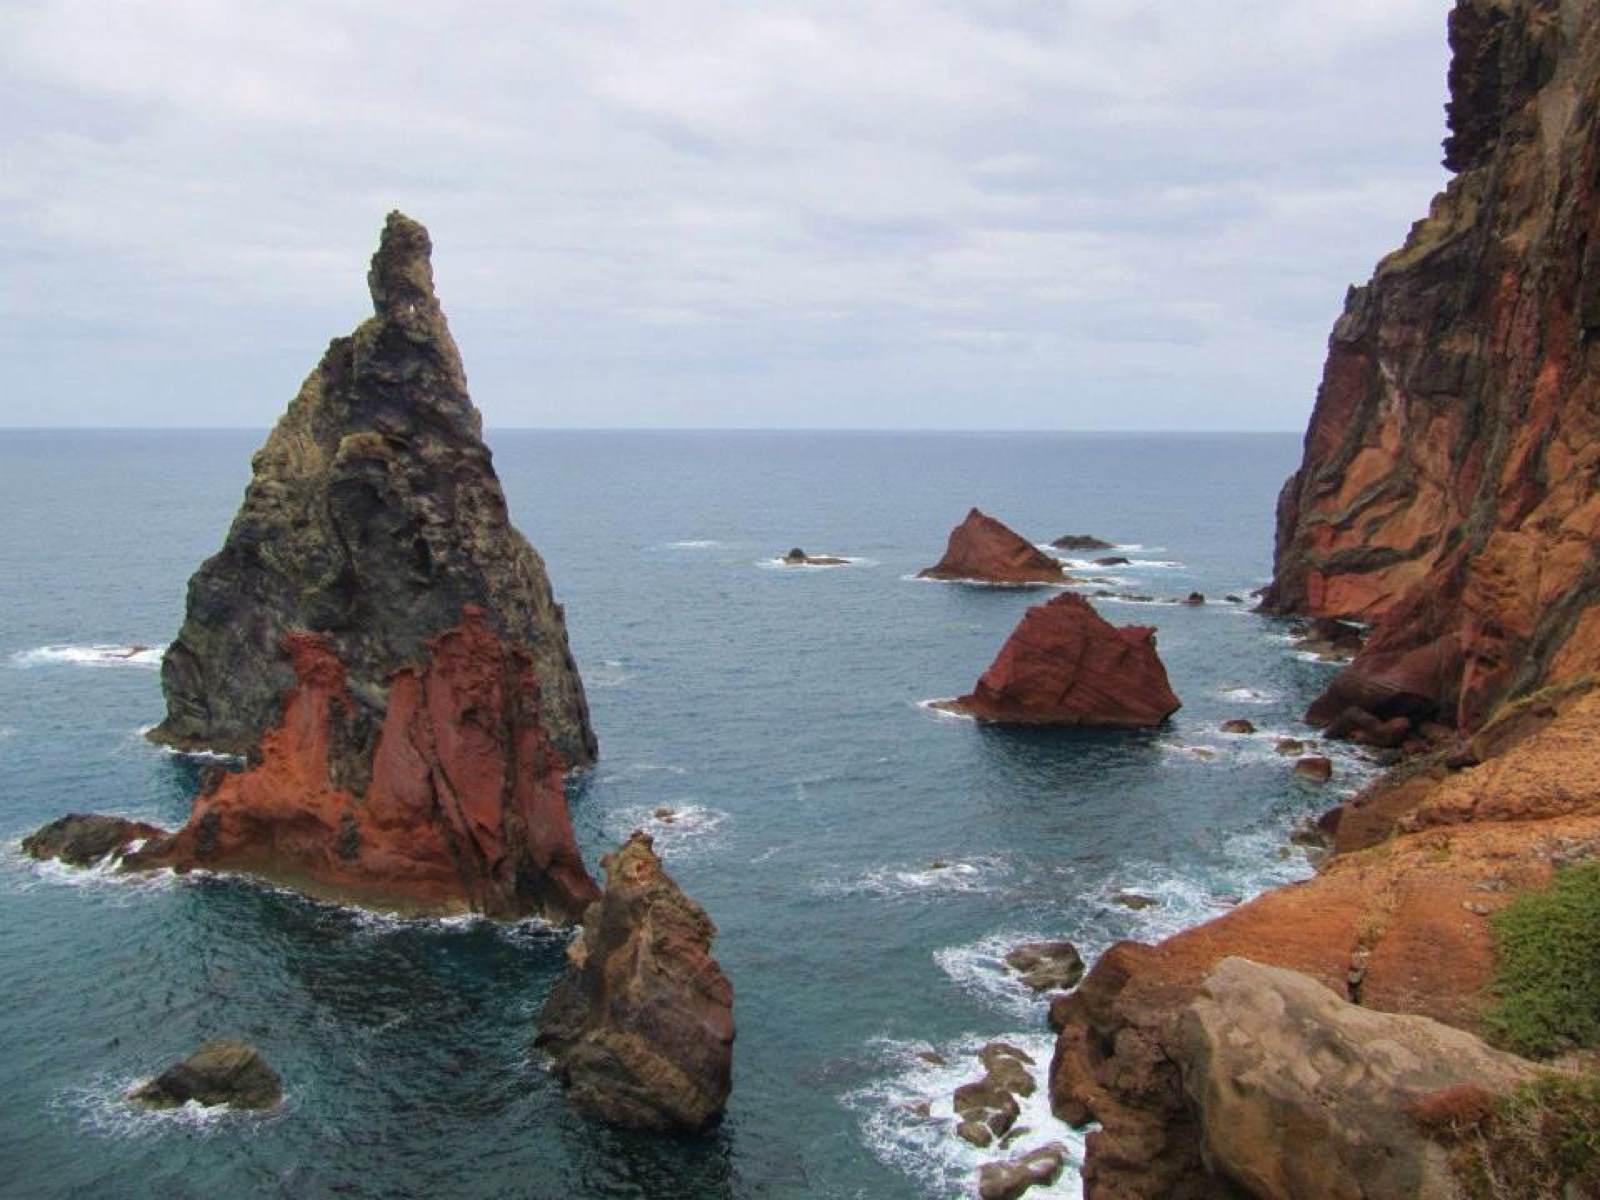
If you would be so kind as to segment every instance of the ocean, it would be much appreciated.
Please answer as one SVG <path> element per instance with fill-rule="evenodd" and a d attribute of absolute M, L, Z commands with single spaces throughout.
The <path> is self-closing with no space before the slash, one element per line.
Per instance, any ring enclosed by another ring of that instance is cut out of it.
<path fill-rule="evenodd" d="M 621 1134 L 577 1117 L 531 1046 L 534 1017 L 563 964 L 564 934 L 536 923 L 403 919 L 328 905 L 230 876 L 123 878 L 26 861 L 19 837 L 67 811 L 113 811 L 173 826 L 183 820 L 199 766 L 141 738 L 162 713 L 158 653 L 182 621 L 186 578 L 223 541 L 261 432 L 0 432 L 0 1163 L 0 1195 L 24 1197 L 949 1197 L 970 1195 L 982 1153 L 953 1138 L 949 1093 L 982 1073 L 974 1051 L 1000 1037 L 1049 1062 L 1045 1006 L 1003 970 L 1004 949 L 1025 938 L 1068 937 L 1091 959 L 1117 938 L 1156 939 L 1311 869 L 1287 832 L 1349 791 L 1371 768 L 1341 748 L 1329 787 L 1299 781 L 1275 750 L 1330 671 L 1294 652 L 1281 621 L 1252 613 L 1247 594 L 1269 579 L 1274 497 L 1300 455 L 1298 436 L 489 431 L 514 519 L 545 557 L 588 691 L 602 758 L 567 787 L 577 835 L 589 867 L 636 826 L 651 831 L 667 868 L 719 925 L 714 952 L 735 987 L 735 1084 L 725 1123 L 696 1140 Z M 967 691 L 1025 610 L 1054 592 L 915 581 L 972 504 L 1040 543 L 1067 532 L 1104 536 L 1130 564 L 1081 571 L 1115 581 L 1088 586 L 1168 598 L 1203 591 L 1204 607 L 1095 599 L 1112 622 L 1153 624 L 1182 711 L 1151 733 L 1000 730 L 932 712 L 922 702 Z M 213 1035 L 252 1039 L 285 1080 L 287 1102 L 273 1115 L 132 1111 L 124 1091 Z M 1014 1153 L 1053 1139 L 1081 1155 L 1082 1139 L 1049 1119 L 1044 1086 L 1026 1105 Z M 791 547 L 853 559 L 847 566 L 787 568 L 773 561 Z M 1078 1196 L 1074 1171 L 1033 1195 Z M 1223 735 L 1219 722 L 1243 715 L 1257 734 Z M 1159 902 L 1136 912 L 1114 899 L 1127 890 Z"/>

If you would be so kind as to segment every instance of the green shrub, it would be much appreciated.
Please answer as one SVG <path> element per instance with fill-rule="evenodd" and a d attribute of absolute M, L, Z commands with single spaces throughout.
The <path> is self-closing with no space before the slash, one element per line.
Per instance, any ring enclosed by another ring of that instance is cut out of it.
<path fill-rule="evenodd" d="M 1496 1102 L 1493 1116 L 1472 1137 L 1462 1139 L 1451 1160 L 1468 1196 L 1475 1199 L 1600 1195 L 1600 1076 L 1592 1072 L 1579 1075 L 1545 1074 L 1530 1080 Z"/>
<path fill-rule="evenodd" d="M 1549 886 L 1522 893 L 1492 918 L 1497 968 L 1490 987 L 1495 998 L 1483 1021 L 1490 1039 L 1523 1055 L 1542 1057 L 1572 1049 L 1600 1045 L 1600 862 L 1559 869 Z"/>

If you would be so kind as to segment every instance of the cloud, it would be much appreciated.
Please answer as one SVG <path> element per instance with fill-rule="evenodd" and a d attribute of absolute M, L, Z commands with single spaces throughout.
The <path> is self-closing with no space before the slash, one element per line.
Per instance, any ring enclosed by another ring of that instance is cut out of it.
<path fill-rule="evenodd" d="M 0 13 L 0 349 L 7 380 L 0 424 L 268 424 L 330 337 L 363 313 L 364 263 L 384 211 L 400 206 L 431 226 L 440 289 L 490 424 L 920 425 L 1040 427 L 1300 427 L 1310 406 L 1323 344 L 1345 287 L 1398 241 L 1438 187 L 1445 51 L 1440 0 L 1352 0 L 1333 9 L 1303 0 L 1129 4 L 1128 0 L 868 0 L 800 5 L 485 2 L 467 6 L 337 0 L 246 6 L 215 0 L 31 0 Z"/>

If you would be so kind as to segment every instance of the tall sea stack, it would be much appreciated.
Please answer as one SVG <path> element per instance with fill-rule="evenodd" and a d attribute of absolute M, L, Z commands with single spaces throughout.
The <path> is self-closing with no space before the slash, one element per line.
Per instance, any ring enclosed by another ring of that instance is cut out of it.
<path fill-rule="evenodd" d="M 375 315 L 330 347 L 253 460 L 253 477 L 223 546 L 190 580 L 185 623 L 162 661 L 167 717 L 150 736 L 175 747 L 244 755 L 247 769 L 210 780 L 183 831 L 128 858 L 129 866 L 203 865 L 246 870 L 354 897 L 513 916 L 533 912 L 574 919 L 599 894 L 577 854 L 562 792 L 562 771 L 594 761 L 597 746 L 564 624 L 539 555 L 511 524 L 456 348 L 433 290 L 428 233 L 398 211 L 389 215 L 368 277 Z"/>
<path fill-rule="evenodd" d="M 1280 497 L 1275 572 L 1266 607 L 1283 613 L 1354 617 L 1374 624 L 1364 650 L 1311 712 L 1322 724 L 1353 707 L 1386 720 L 1399 716 L 1476 728 L 1501 700 L 1561 677 L 1600 669 L 1600 250 L 1600 25 L 1592 5 L 1550 0 L 1459 0 L 1448 21 L 1452 60 L 1445 165 L 1457 173 L 1401 247 L 1382 261 L 1367 286 L 1352 289 L 1334 331 L 1300 466 Z"/>

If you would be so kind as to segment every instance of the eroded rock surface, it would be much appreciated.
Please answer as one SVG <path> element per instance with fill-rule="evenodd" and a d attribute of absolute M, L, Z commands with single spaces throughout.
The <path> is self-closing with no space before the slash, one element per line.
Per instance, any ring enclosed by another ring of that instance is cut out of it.
<path fill-rule="evenodd" d="M 589 909 L 578 937 L 569 949 L 569 971 L 551 992 L 540 1016 L 536 1043 L 550 1055 L 554 1070 L 578 1108 L 609 1123 L 637 1129 L 699 1131 L 720 1118 L 730 1090 L 733 1040 L 732 987 L 709 952 L 716 928 L 702 909 L 685 895 L 663 869 L 648 836 L 636 831 L 621 847 L 601 860 L 607 880 L 603 898 Z"/>
<path fill-rule="evenodd" d="M 166 831 L 148 824 L 114 816 L 94 814 L 70 814 L 51 822 L 22 840 L 21 849 L 32 858 L 40 860 L 58 860 L 73 866 L 88 867 L 112 855 L 122 856 L 133 843 L 167 836 Z"/>
<path fill-rule="evenodd" d="M 1042 551 L 999 521 L 973 507 L 962 522 L 950 534 L 945 554 L 936 565 L 918 573 L 921 578 L 1012 584 L 1059 583 L 1068 581 L 1060 561 Z"/>
<path fill-rule="evenodd" d="M 971 692 L 941 706 L 996 723 L 1128 728 L 1157 726 L 1180 707 L 1156 650 L 1154 628 L 1141 626 L 1114 627 L 1098 615 L 1088 601 L 1068 591 L 1046 603 L 1029 609 Z"/>
<path fill-rule="evenodd" d="M 344 667 L 327 638 L 304 632 L 285 635 L 295 679 L 277 724 L 262 736 L 255 762 L 239 772 L 217 773 L 197 797 L 183 830 L 124 858 L 129 870 L 163 866 L 241 870 L 312 891 L 379 905 L 446 911 L 465 908 L 504 918 L 536 913 L 572 921 L 600 894 L 580 860 L 563 795 L 560 758 L 550 747 L 539 719 L 541 693 L 531 656 L 501 640 L 479 607 L 468 604 L 457 627 L 441 632 L 422 646 L 423 666 L 403 668 L 392 676 L 360 793 L 335 758 L 360 707 Z"/>
<path fill-rule="evenodd" d="M 1534 1064 L 1490 1048 L 1474 1036 L 1424 1017 L 1373 1012 L 1348 1002 L 1303 974 L 1234 957 L 1220 961 L 1181 1017 L 1178 1043 L 1185 1091 L 1197 1114 L 1208 1163 L 1259 1200 L 1338 1200 L 1358 1196 L 1451 1200 L 1458 1195 L 1445 1148 L 1427 1136 L 1410 1114 L 1419 1103 L 1443 1090 L 1472 1084 L 1490 1093 L 1506 1092 L 1531 1075 Z"/>
<path fill-rule="evenodd" d="M 568 768 L 593 761 L 596 746 L 580 681 L 541 558 L 511 523 L 457 350 L 433 288 L 430 238 L 421 224 L 391 212 L 368 277 L 375 314 L 349 336 L 335 339 L 252 461 L 252 479 L 222 548 L 190 579 L 185 622 L 163 657 L 162 680 L 168 713 L 151 738 L 177 747 L 254 754 L 264 733 L 276 725 L 295 676 L 284 638 L 294 630 L 316 633 L 343 666 L 355 707 L 331 752 L 340 775 L 361 791 L 393 671 L 422 664 L 429 639 L 459 624 L 464 605 L 479 605 L 499 637 L 529 654 L 542 690 L 540 721 L 550 744 Z"/>
<path fill-rule="evenodd" d="M 1459 0 L 1449 20 L 1452 63 L 1446 164 L 1457 174 L 1400 248 L 1381 262 L 1367 286 L 1352 289 L 1335 329 L 1300 468 L 1280 497 L 1274 582 L 1264 602 L 1270 610 L 1375 622 L 1363 648 L 1310 714 L 1320 725 L 1354 706 L 1377 716 L 1474 728 L 1506 697 L 1600 665 L 1600 498 L 1593 486 L 1600 462 L 1600 178 L 1600 23 L 1588 7 L 1549 0 Z"/>
<path fill-rule="evenodd" d="M 275 1107 L 283 1100 L 280 1079 L 253 1045 L 238 1040 L 213 1040 L 202 1044 L 195 1052 L 129 1092 L 128 1099 L 143 1106 L 158 1109 L 175 1108 L 192 1101 L 208 1107 L 222 1105 L 244 1109 L 266 1109 Z"/>

